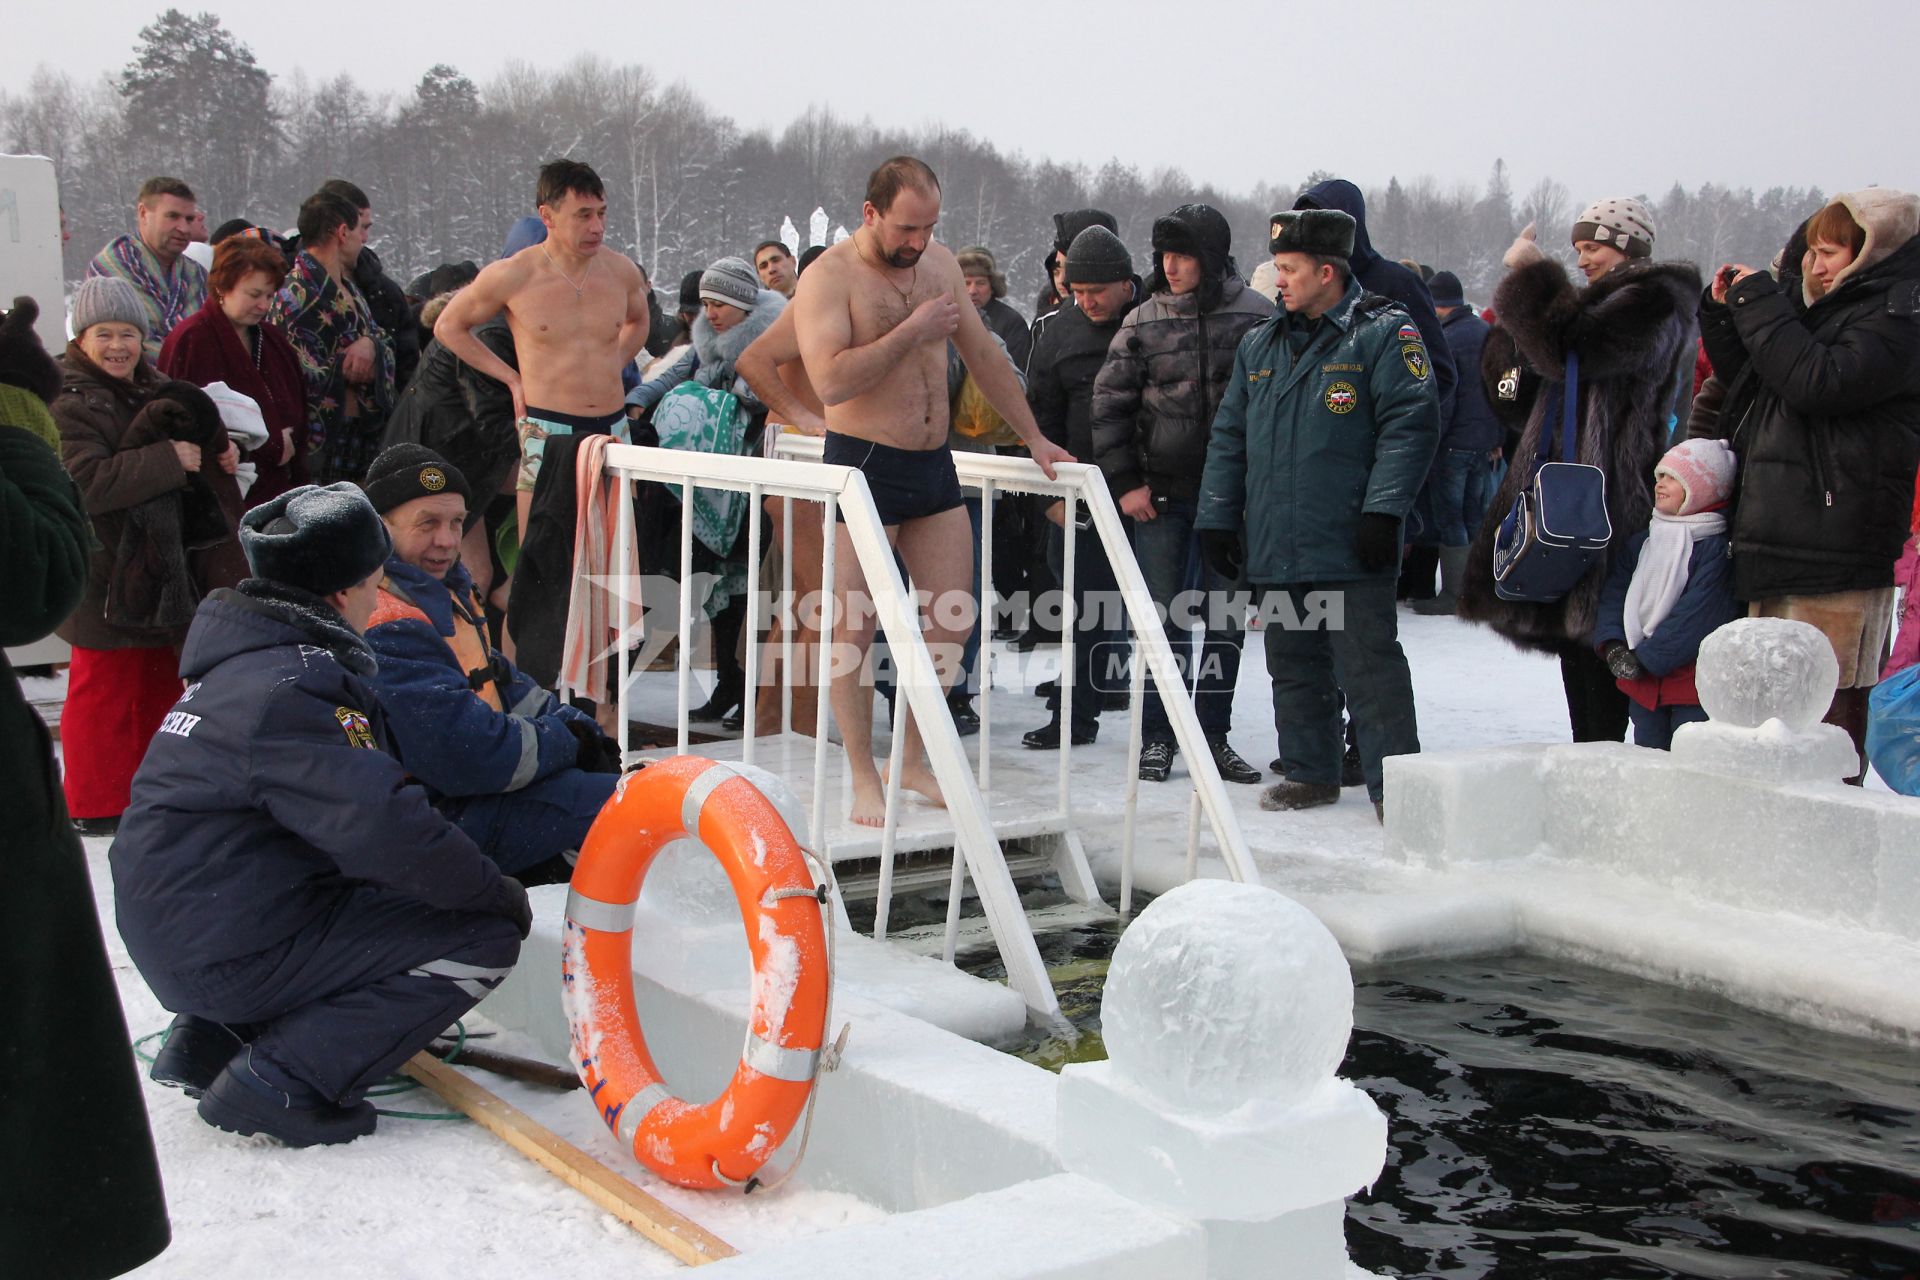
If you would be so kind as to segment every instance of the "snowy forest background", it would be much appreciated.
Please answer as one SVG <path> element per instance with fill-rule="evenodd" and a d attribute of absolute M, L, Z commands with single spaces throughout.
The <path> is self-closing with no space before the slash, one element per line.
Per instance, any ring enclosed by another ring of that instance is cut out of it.
<path fill-rule="evenodd" d="M 662 85 L 646 67 L 584 56 L 556 73 L 515 62 L 483 85 L 445 64 L 428 68 L 410 93 L 369 93 L 346 74 L 318 84 L 298 71 L 272 74 L 211 15 L 168 10 L 139 32 L 132 58 L 120 73 L 87 84 L 43 65 L 22 92 L 0 91 L 0 149 L 52 157 L 72 235 L 64 266 L 74 280 L 101 245 L 132 227 L 133 194 L 148 175 L 181 176 L 197 191 L 212 227 L 234 217 L 288 229 L 301 200 L 329 178 L 346 177 L 369 191 L 376 218 L 374 244 L 391 274 L 403 281 L 442 262 L 493 259 L 512 220 L 531 212 L 534 173 L 542 161 L 565 154 L 592 164 L 608 187 L 609 243 L 640 259 L 666 291 L 682 273 L 776 235 L 785 216 L 802 229 L 817 205 L 835 222 L 855 226 L 867 172 L 884 157 L 906 151 L 926 159 L 943 181 L 942 241 L 953 247 L 984 243 L 995 252 L 1023 311 L 1039 289 L 1055 211 L 1095 205 L 1113 211 L 1138 263 L 1144 262 L 1152 219 L 1184 202 L 1205 201 L 1228 215 L 1244 273 L 1263 251 L 1269 212 L 1290 206 L 1299 189 L 1330 174 L 1277 174 L 1249 191 L 1225 193 L 1170 168 L 1146 174 L 1117 157 L 1096 169 L 1005 151 L 962 130 L 852 122 L 814 105 L 777 134 L 740 128 L 681 83 Z M 1457 272 L 1472 300 L 1485 301 L 1498 277 L 1500 257 L 1519 228 L 1536 219 L 1550 251 L 1585 201 L 1604 193 L 1577 191 L 1550 177 L 1516 193 L 1499 161 L 1478 181 L 1396 176 L 1383 187 L 1364 183 L 1372 237 L 1380 251 Z M 1795 224 L 1825 201 L 1818 189 L 1777 186 L 1764 191 L 1675 182 L 1664 193 L 1640 192 L 1657 216 L 1659 257 L 1694 259 L 1704 270 L 1724 261 L 1770 262 Z"/>

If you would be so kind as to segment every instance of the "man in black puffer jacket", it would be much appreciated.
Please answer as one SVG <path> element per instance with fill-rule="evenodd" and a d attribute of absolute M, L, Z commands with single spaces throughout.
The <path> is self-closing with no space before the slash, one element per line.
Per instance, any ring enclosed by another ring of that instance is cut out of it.
<path fill-rule="evenodd" d="M 1103 225 L 1092 225 L 1077 236 L 1067 250 L 1065 275 L 1076 304 L 1063 307 L 1037 343 L 1028 366 L 1028 399 L 1042 433 L 1078 458 L 1093 458 L 1092 407 L 1096 378 L 1105 362 L 1112 339 L 1145 291 L 1123 243 Z M 1086 524 L 1083 509 L 1071 513 L 1080 521 L 1075 541 L 1074 615 L 1077 619 L 1072 687 L 1071 740 L 1079 745 L 1094 741 L 1106 692 L 1119 692 L 1109 660 L 1124 654 L 1106 607 L 1114 603 L 1115 579 L 1099 538 Z M 1059 746 L 1061 691 L 1058 680 L 1047 702 L 1051 723 L 1024 734 L 1022 743 L 1036 750 Z M 1056 500 L 1049 530 L 1050 555 L 1057 565 L 1064 565 L 1065 504 Z"/>
<path fill-rule="evenodd" d="M 1213 416 L 1224 395 L 1242 336 L 1275 313 L 1271 302 L 1245 285 L 1230 254 L 1230 227 L 1220 212 L 1204 204 L 1188 204 L 1157 220 L 1151 232 L 1155 262 L 1148 299 L 1126 316 L 1097 379 L 1093 395 L 1091 432 L 1095 458 L 1133 529 L 1135 554 L 1157 605 L 1171 610 L 1177 597 L 1199 586 L 1210 601 L 1197 680 L 1188 659 L 1190 618 L 1170 615 L 1165 632 L 1194 689 L 1195 711 L 1223 779 L 1247 784 L 1259 782 L 1261 775 L 1238 756 L 1228 741 L 1244 628 L 1221 600 L 1242 585 L 1219 581 L 1203 565 L 1197 582 L 1187 576 L 1199 553 L 1193 526 Z M 1169 778 L 1174 750 L 1174 735 L 1158 693 L 1149 689 L 1145 708 L 1140 776 L 1152 782 Z"/>
<path fill-rule="evenodd" d="M 371 1132 L 377 1118 L 365 1092 L 475 1005 L 511 968 L 532 921 L 526 894 L 430 803 L 384 746 L 388 738 L 371 680 L 377 665 L 360 632 L 372 610 L 391 539 L 363 492 L 345 483 L 298 488 L 246 513 L 241 542 L 258 576 L 203 600 L 182 652 L 181 675 L 190 682 L 145 754 L 111 853 L 117 923 L 134 962 L 160 1001 L 178 1014 L 152 1076 L 200 1097 L 199 1115 L 215 1127 L 244 1134 L 264 1133 L 295 1146 L 344 1142 Z"/>
<path fill-rule="evenodd" d="M 1877 188 L 1840 195 L 1804 228 L 1805 270 L 1797 249 L 1783 256 L 1779 279 L 1745 267 L 1723 267 L 1701 307 L 1702 334 L 1725 397 L 1708 433 L 1727 439 L 1739 462 L 1739 494 L 1731 524 L 1734 594 L 1756 614 L 1804 620 L 1822 629 L 1835 649 L 1841 679 L 1828 717 L 1863 745 L 1869 692 L 1876 681 L 1890 622 L 1894 569 L 1908 534 L 1916 466 L 1920 461 L 1920 196 Z"/>

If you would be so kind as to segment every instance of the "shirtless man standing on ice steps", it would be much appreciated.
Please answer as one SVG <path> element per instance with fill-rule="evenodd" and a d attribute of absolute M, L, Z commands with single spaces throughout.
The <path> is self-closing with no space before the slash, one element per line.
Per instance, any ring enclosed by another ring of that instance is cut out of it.
<path fill-rule="evenodd" d="M 588 165 L 563 158 L 541 167 L 535 202 L 548 239 L 489 265 L 448 303 L 434 329 L 434 336 L 464 363 L 510 388 L 522 454 L 515 486 L 519 529 L 523 538 L 531 499 L 548 435 L 626 434 L 623 371 L 645 344 L 650 314 L 640 268 L 620 252 L 601 253 L 608 214 L 601 180 Z M 518 371 L 504 364 L 472 331 L 504 310 L 514 339 Z"/>
<path fill-rule="evenodd" d="M 821 256 L 801 279 L 794 301 L 795 327 L 804 368 L 826 408 L 825 462 L 858 467 L 865 475 L 881 519 L 919 594 L 936 603 L 955 591 L 970 598 L 973 563 L 971 529 L 947 441 L 946 343 L 951 340 L 988 401 L 1016 431 L 1050 479 L 1054 463 L 1074 459 L 1039 433 L 1010 360 L 980 321 L 952 252 L 932 240 L 942 201 L 938 179 L 922 161 L 901 155 L 883 163 L 870 177 L 859 231 Z M 852 821 L 874 827 L 884 822 L 884 782 L 870 751 L 873 687 L 863 671 L 874 633 L 861 569 L 844 529 L 837 532 L 835 640 L 855 647 L 858 662 L 835 662 L 830 700 L 847 749 L 853 785 Z M 922 620 L 943 686 L 952 684 L 971 619 L 954 628 L 952 611 L 935 607 Z M 901 755 L 901 784 L 935 804 L 944 803 L 910 714 Z"/>

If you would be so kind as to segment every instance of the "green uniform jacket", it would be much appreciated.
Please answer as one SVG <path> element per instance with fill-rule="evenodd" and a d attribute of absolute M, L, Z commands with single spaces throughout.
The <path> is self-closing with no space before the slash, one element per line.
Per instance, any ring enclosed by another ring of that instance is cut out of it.
<path fill-rule="evenodd" d="M 1438 403 L 1425 347 L 1408 312 L 1352 282 L 1296 363 L 1287 340 L 1290 330 L 1307 322 L 1284 311 L 1248 332 L 1237 350 L 1232 379 L 1212 423 L 1195 528 L 1245 531 L 1247 576 L 1255 584 L 1299 584 L 1396 576 L 1397 566 L 1369 573 L 1359 563 L 1354 544 L 1360 515 L 1377 511 L 1403 520 L 1428 473 L 1441 431 Z"/>

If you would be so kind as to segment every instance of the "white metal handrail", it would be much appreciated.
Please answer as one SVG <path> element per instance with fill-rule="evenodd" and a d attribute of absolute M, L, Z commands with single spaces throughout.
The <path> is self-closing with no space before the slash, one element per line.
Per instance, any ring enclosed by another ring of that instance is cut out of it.
<path fill-rule="evenodd" d="M 1051 481 L 1029 457 L 955 451 L 953 456 L 961 485 L 980 491 L 982 499 L 982 618 L 988 618 L 984 597 L 992 590 L 992 501 L 1000 491 L 1037 493 L 1084 503 L 1116 579 L 1136 650 L 1133 667 L 1122 857 L 1121 911 L 1124 917 L 1131 909 L 1145 678 L 1150 673 L 1192 780 L 1186 848 L 1187 877 L 1192 878 L 1197 866 L 1199 819 L 1204 814 L 1231 879 L 1259 884 L 1259 873 L 1249 853 L 1153 601 L 1102 473 L 1088 463 L 1059 464 Z M 1077 640 L 1073 614 L 1076 520 L 1064 521 L 1063 602 L 1060 696 L 1061 741 L 1058 768 L 1058 803 L 1064 818 L 1071 815 L 1070 753 L 1074 646 Z M 823 439 L 785 432 L 774 443 L 775 456 L 811 460 L 823 455 Z M 990 788 L 991 754 L 985 745 L 991 729 L 990 677 L 981 683 L 980 789 Z M 949 956 L 954 921 L 949 917 Z M 960 884 L 956 867 L 955 898 Z"/>
<path fill-rule="evenodd" d="M 748 677 L 743 696 L 743 761 L 752 762 L 756 703 L 759 576 L 758 538 L 761 500 L 771 496 L 822 503 L 823 596 L 833 598 L 836 523 L 843 522 L 893 659 L 896 680 L 895 767 L 890 770 L 882 875 L 889 878 L 898 803 L 900 714 L 910 708 L 920 729 L 928 763 L 942 791 L 954 828 L 957 857 L 972 877 L 1012 986 L 1041 1021 L 1060 1022 L 1059 1006 L 983 798 L 947 709 L 946 698 L 863 474 L 852 468 L 817 462 L 704 454 L 616 444 L 607 447 L 605 469 L 616 477 L 615 564 L 625 564 L 633 548 L 632 484 L 640 480 L 682 485 L 678 604 L 678 752 L 688 752 L 693 616 L 691 491 L 697 487 L 747 493 L 750 505 L 746 635 L 750 637 Z M 828 797 L 825 789 L 833 611 L 822 600 L 810 844 L 824 853 Z M 629 611 L 621 619 L 627 642 L 616 644 L 619 738 L 623 752 L 628 748 L 630 642 L 638 637 Z M 781 597 L 791 636 L 794 601 L 790 589 Z M 632 604 L 632 588 L 614 583 L 626 608 Z M 783 711 L 783 723 L 791 723 L 790 700 Z"/>

